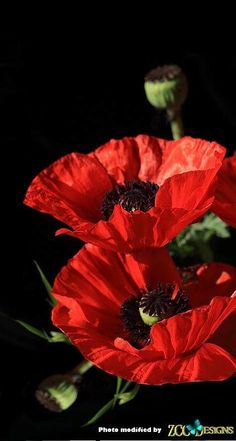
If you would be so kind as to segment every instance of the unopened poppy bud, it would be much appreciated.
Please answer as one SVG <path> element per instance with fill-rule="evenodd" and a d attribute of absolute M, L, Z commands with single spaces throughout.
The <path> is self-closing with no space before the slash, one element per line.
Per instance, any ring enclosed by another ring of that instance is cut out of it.
<path fill-rule="evenodd" d="M 166 109 L 169 118 L 174 139 L 177 139 L 183 136 L 183 130 L 180 113 L 181 113 L 181 107 L 186 99 L 188 89 L 187 80 L 185 75 L 180 67 L 176 65 L 164 65 L 150 71 L 145 77 L 144 87 L 147 99 L 156 109 Z"/>
<path fill-rule="evenodd" d="M 161 319 L 157 316 L 150 316 L 147 312 L 146 314 L 143 310 L 143 308 L 139 308 L 139 312 L 142 319 L 145 324 L 149 326 L 152 326 L 160 320 Z"/>
<path fill-rule="evenodd" d="M 187 96 L 187 81 L 185 76 L 182 70 L 179 66 L 175 65 L 164 65 L 150 71 L 145 77 L 145 82 L 144 86 L 147 98 L 150 103 L 155 107 L 159 109 L 166 109 L 179 108 L 184 102 Z"/>
<path fill-rule="evenodd" d="M 67 409 L 77 400 L 78 390 L 75 384 L 75 378 L 68 375 L 54 375 L 49 377 L 45 380 L 41 382 L 35 394 L 38 401 L 46 408 L 51 411 L 56 412 L 60 412 Z"/>

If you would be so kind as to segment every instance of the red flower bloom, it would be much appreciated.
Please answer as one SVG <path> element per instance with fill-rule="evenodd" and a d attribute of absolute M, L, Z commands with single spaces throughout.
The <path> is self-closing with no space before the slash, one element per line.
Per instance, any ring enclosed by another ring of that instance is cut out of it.
<path fill-rule="evenodd" d="M 182 285 L 180 274 L 165 248 L 143 249 L 127 255 L 119 254 L 88 244 L 61 270 L 55 281 L 53 292 L 59 303 L 54 309 L 52 316 L 53 323 L 65 333 L 84 356 L 106 372 L 138 383 L 155 385 L 169 383 L 224 380 L 236 372 L 236 269 L 228 265 L 215 263 L 205 264 L 182 271 Z M 140 316 L 145 317 L 145 324 Z"/>
<path fill-rule="evenodd" d="M 234 156 L 224 159 L 223 164 L 218 174 L 218 180 L 216 189 L 215 200 L 212 209 L 215 213 L 227 223 L 232 226 L 236 228 L 236 152 Z"/>
<path fill-rule="evenodd" d="M 57 234 L 66 233 L 105 248 L 127 252 L 147 246 L 163 246 L 179 233 L 184 227 L 205 213 L 213 203 L 215 177 L 221 165 L 225 149 L 218 144 L 186 137 L 176 141 L 167 141 L 143 135 L 133 138 L 125 138 L 119 141 L 112 140 L 88 155 L 73 153 L 58 160 L 35 178 L 29 188 L 24 201 L 29 206 L 50 214 L 70 226 L 74 230 L 62 229 Z"/>

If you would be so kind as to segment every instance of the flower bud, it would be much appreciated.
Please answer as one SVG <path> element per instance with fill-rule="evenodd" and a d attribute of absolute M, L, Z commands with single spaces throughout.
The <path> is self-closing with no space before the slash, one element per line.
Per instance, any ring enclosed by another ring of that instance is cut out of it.
<path fill-rule="evenodd" d="M 155 108 L 160 109 L 179 109 L 184 102 L 187 96 L 187 81 L 185 75 L 179 66 L 175 65 L 164 65 L 150 71 L 145 77 L 145 81 L 144 86 L 147 99 Z"/>
<path fill-rule="evenodd" d="M 42 381 L 39 385 L 35 395 L 38 401 L 47 409 L 53 412 L 60 412 L 67 409 L 75 402 L 77 398 L 78 390 L 75 384 L 75 378 L 68 375 L 53 375 Z"/>

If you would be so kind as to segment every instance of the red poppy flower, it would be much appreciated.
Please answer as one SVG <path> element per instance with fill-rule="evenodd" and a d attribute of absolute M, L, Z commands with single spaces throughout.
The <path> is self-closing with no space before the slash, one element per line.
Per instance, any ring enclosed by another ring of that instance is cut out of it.
<path fill-rule="evenodd" d="M 205 213 L 213 203 L 215 177 L 222 163 L 225 149 L 218 144 L 188 137 L 175 141 L 166 141 L 141 134 L 135 138 L 125 138 L 119 141 L 112 140 L 88 155 L 73 153 L 59 159 L 35 178 L 29 188 L 24 202 L 31 207 L 50 214 L 70 226 L 74 230 L 62 229 L 57 234 L 66 233 L 91 243 L 113 250 L 127 252 L 147 246 L 163 246 L 179 233 L 184 227 Z"/>
<path fill-rule="evenodd" d="M 226 264 L 210 263 L 178 271 L 165 248 L 151 248 L 136 251 L 132 254 L 123 255 L 88 244 L 61 270 L 55 281 L 53 292 L 59 303 L 54 309 L 52 315 L 53 323 L 63 331 L 86 358 L 108 373 L 142 384 L 156 384 L 201 381 L 224 380 L 236 372 L 236 269 Z"/>
<path fill-rule="evenodd" d="M 234 156 L 224 159 L 223 164 L 218 174 L 218 180 L 216 189 L 215 200 L 213 204 L 212 209 L 217 215 L 227 223 L 232 226 L 236 228 L 236 152 Z"/>

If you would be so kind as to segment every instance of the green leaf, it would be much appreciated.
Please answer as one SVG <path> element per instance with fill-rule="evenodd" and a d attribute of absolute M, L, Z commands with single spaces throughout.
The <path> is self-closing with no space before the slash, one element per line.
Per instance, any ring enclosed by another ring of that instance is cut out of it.
<path fill-rule="evenodd" d="M 119 405 L 122 405 L 134 399 L 136 396 L 140 388 L 140 385 L 138 384 L 137 383 L 131 391 L 118 394 Z"/>
<path fill-rule="evenodd" d="M 93 424 L 99 419 L 112 408 L 114 399 L 112 399 L 101 408 L 93 417 L 82 426 L 80 427 L 86 427 L 92 424 Z"/>
<path fill-rule="evenodd" d="M 55 306 L 57 303 L 56 299 L 53 297 L 51 292 L 52 288 L 51 284 L 50 284 L 42 270 L 38 263 L 34 259 L 34 262 L 39 273 L 43 284 L 48 294 L 51 306 Z"/>
<path fill-rule="evenodd" d="M 20 320 L 16 320 L 16 322 L 20 324 L 23 327 L 33 334 L 48 341 L 50 341 L 50 338 L 44 330 L 40 330 L 33 326 L 25 322 Z"/>
<path fill-rule="evenodd" d="M 219 217 L 216 216 L 212 213 L 208 213 L 204 218 L 202 222 L 202 228 L 207 232 L 211 231 L 214 234 L 218 237 L 222 238 L 226 238 L 231 236 L 230 235 L 229 229 L 226 223 L 222 221 Z"/>
<path fill-rule="evenodd" d="M 25 322 L 20 320 L 16 320 L 16 322 L 26 329 L 31 333 L 37 336 L 46 340 L 50 343 L 57 343 L 62 342 L 64 343 L 71 344 L 68 338 L 63 333 L 59 332 L 51 331 L 49 336 L 45 330 L 41 330 Z"/>
<path fill-rule="evenodd" d="M 198 254 L 199 258 L 200 256 L 203 261 L 210 261 L 214 259 L 214 256 L 210 246 L 210 241 L 214 235 L 221 238 L 226 238 L 230 236 L 229 230 L 227 225 L 219 218 L 212 213 L 207 213 L 204 217 L 202 221 L 197 223 L 192 224 L 187 227 L 173 240 L 169 246 L 170 252 L 177 257 L 184 258 Z"/>

